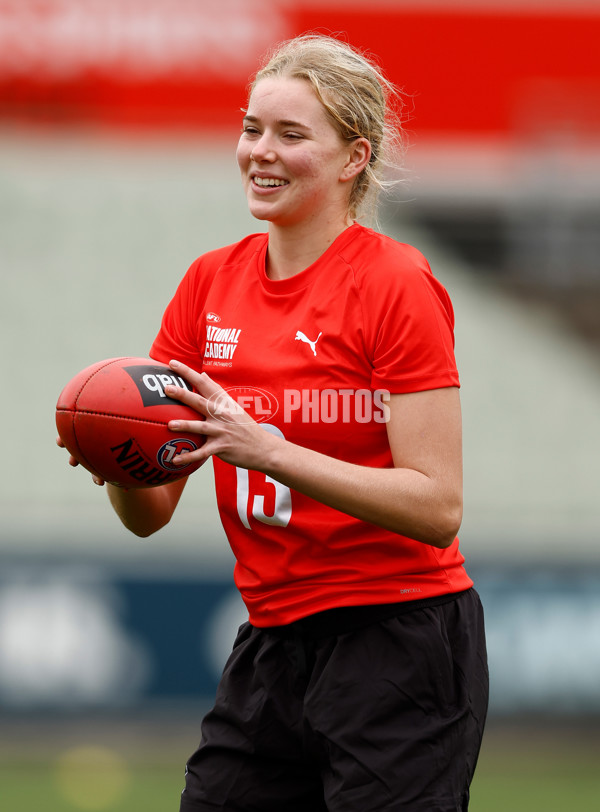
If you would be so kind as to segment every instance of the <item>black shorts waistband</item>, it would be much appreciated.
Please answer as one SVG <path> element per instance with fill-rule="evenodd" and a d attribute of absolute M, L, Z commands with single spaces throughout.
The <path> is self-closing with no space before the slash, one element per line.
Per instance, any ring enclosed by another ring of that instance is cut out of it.
<path fill-rule="evenodd" d="M 297 638 L 318 639 L 347 633 L 377 622 L 399 616 L 412 611 L 441 605 L 454 601 L 471 590 L 469 590 L 422 599 L 393 603 L 338 607 L 313 614 L 289 624 L 271 627 L 259 627 L 261 631 L 285 638 Z"/>

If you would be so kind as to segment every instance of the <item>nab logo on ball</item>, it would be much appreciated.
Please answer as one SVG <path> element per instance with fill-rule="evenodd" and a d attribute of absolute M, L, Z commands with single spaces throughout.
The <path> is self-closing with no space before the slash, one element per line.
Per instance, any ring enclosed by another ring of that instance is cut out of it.
<path fill-rule="evenodd" d="M 183 438 L 178 438 L 164 443 L 160 448 L 157 454 L 157 462 L 162 468 L 168 471 L 180 471 L 188 466 L 182 464 L 174 465 L 173 458 L 180 454 L 184 454 L 197 449 L 198 447 L 193 441 Z"/>
<path fill-rule="evenodd" d="M 192 387 L 182 378 L 160 366 L 144 365 L 137 365 L 124 368 L 136 385 L 142 399 L 144 406 L 152 406 L 163 405 L 169 402 L 173 403 L 177 402 L 166 395 L 164 390 L 167 385 L 172 385 L 192 391 Z"/>

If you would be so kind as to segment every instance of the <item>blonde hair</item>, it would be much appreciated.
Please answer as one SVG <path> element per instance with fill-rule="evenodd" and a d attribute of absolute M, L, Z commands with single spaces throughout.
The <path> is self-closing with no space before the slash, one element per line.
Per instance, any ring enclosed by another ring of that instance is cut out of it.
<path fill-rule="evenodd" d="M 343 140 L 350 141 L 360 137 L 366 138 L 371 144 L 371 158 L 364 170 L 355 179 L 349 198 L 349 215 L 355 219 L 360 212 L 374 215 L 379 192 L 396 182 L 385 178 L 385 170 L 392 167 L 397 169 L 403 148 L 404 138 L 400 115 L 403 105 L 400 93 L 385 76 L 373 60 L 343 41 L 330 36 L 314 34 L 305 34 L 280 44 L 269 54 L 250 85 L 250 93 L 261 79 L 274 76 L 304 79 L 309 82 L 331 121 Z"/>

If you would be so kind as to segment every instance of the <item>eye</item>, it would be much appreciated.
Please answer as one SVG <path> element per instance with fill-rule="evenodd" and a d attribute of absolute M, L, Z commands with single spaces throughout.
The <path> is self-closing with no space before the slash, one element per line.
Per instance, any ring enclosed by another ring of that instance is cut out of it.
<path fill-rule="evenodd" d="M 301 134 L 294 132 L 287 132 L 282 135 L 285 139 L 294 141 L 295 140 L 302 140 L 303 136 Z"/>
<path fill-rule="evenodd" d="M 259 130 L 254 126 L 252 125 L 244 125 L 242 129 L 242 133 L 246 135 L 255 135 L 259 134 Z"/>

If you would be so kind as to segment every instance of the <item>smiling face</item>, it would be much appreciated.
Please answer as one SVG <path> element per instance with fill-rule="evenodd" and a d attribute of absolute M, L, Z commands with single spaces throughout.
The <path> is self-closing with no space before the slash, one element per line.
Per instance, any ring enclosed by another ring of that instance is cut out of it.
<path fill-rule="evenodd" d="M 348 223 L 348 204 L 353 180 L 361 169 L 359 157 L 368 147 L 358 141 L 344 142 L 329 120 L 323 106 L 306 80 L 286 77 L 265 77 L 256 84 L 251 94 L 237 151 L 237 156 L 250 212 L 255 217 L 281 227 L 295 226 L 301 224 Z"/>

